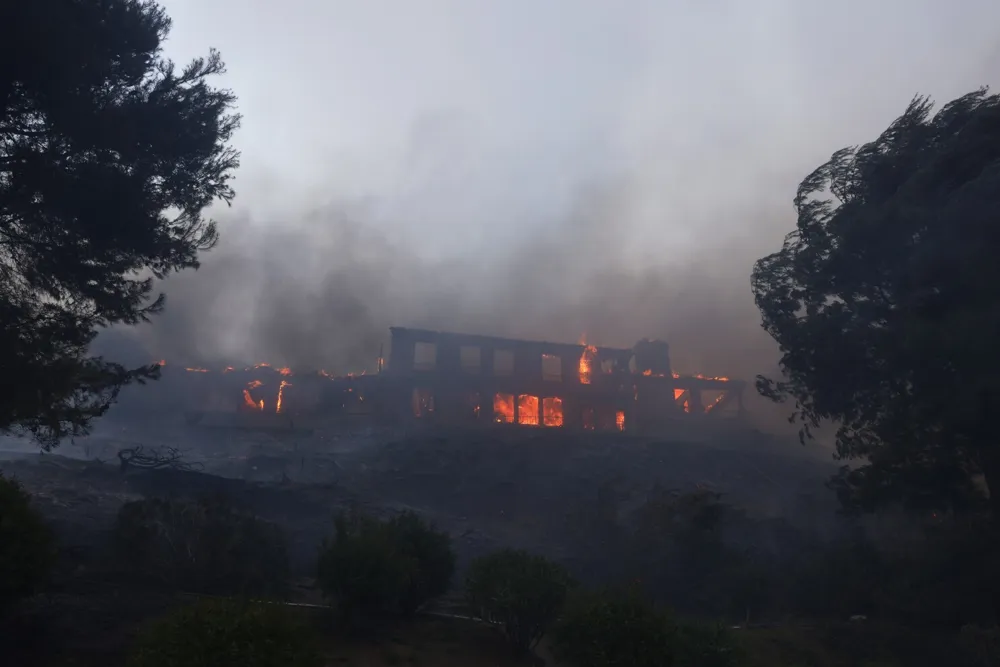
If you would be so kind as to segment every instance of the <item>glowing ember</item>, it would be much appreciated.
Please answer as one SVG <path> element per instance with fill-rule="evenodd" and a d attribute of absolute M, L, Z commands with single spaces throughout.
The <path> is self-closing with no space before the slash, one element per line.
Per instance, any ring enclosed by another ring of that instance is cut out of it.
<path fill-rule="evenodd" d="M 158 365 L 162 367 L 166 365 L 166 364 L 165 360 L 160 360 L 157 365 Z"/>
<path fill-rule="evenodd" d="M 276 369 L 278 373 L 282 375 L 283 376 L 289 376 L 293 375 L 291 369 L 287 367 L 282 367 L 284 368 L 280 368 Z"/>
<path fill-rule="evenodd" d="M 292 386 L 287 381 L 283 380 L 280 383 L 278 392 L 277 396 L 276 409 L 276 413 L 282 413 L 283 407 L 283 391 L 286 386 Z"/>
<path fill-rule="evenodd" d="M 467 394 L 466 399 L 467 406 L 471 409 L 472 415 L 476 418 L 478 418 L 480 414 L 480 396 L 479 392 L 474 391 Z"/>
<path fill-rule="evenodd" d="M 681 398 L 687 390 L 686 389 L 674 388 L 674 399 L 675 401 Z"/>
<path fill-rule="evenodd" d="M 615 420 L 616 426 L 619 431 L 624 431 L 625 425 L 625 415 L 624 411 L 620 410 L 616 412 Z"/>
<path fill-rule="evenodd" d="M 518 397 L 518 423 L 522 425 L 530 425 L 535 426 L 539 425 L 539 397 L 523 394 Z"/>
<path fill-rule="evenodd" d="M 433 394 L 429 389 L 423 388 L 414 388 L 412 398 L 412 407 L 414 416 L 420 418 L 426 415 L 431 415 L 434 411 L 434 398 Z"/>
<path fill-rule="evenodd" d="M 596 347 L 592 345 L 585 346 L 580 358 L 578 371 L 579 379 L 582 384 L 590 384 L 592 376 L 592 363 L 597 353 Z"/>
<path fill-rule="evenodd" d="M 563 426 L 564 421 L 562 399 L 558 397 L 547 397 L 542 400 L 543 424 L 548 427 L 559 427 Z"/>
<path fill-rule="evenodd" d="M 223 368 L 223 373 L 227 373 L 232 372 L 235 370 L 234 367 L 230 366 L 227 366 L 224 370 Z"/>
<path fill-rule="evenodd" d="M 513 423 L 514 419 L 514 396 L 510 394 L 497 393 L 494 397 L 493 403 L 494 421 L 498 423 Z"/>
<path fill-rule="evenodd" d="M 717 397 L 714 401 L 705 408 L 705 412 L 708 413 L 718 406 L 726 397 L 725 392 Z"/>

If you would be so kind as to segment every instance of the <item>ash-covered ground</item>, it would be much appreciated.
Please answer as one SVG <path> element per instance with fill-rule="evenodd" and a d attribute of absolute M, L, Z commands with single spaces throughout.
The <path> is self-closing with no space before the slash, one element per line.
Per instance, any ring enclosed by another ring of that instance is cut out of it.
<path fill-rule="evenodd" d="M 412 508 L 452 534 L 461 566 L 475 556 L 503 545 L 524 548 L 574 564 L 585 558 L 595 519 L 612 499 L 618 514 L 638 505 L 654 487 L 685 491 L 701 488 L 721 492 L 725 501 L 760 519 L 777 518 L 817 531 L 834 516 L 832 501 L 821 485 L 833 470 L 833 462 L 805 454 L 800 445 L 749 430 L 730 429 L 697 440 L 640 439 L 613 434 L 584 434 L 535 429 L 444 430 L 417 432 L 315 426 L 309 429 L 243 428 L 226 415 L 198 420 L 162 416 L 135 421 L 110 418 L 102 421 L 94 433 L 47 454 L 39 454 L 29 443 L 8 439 L 2 444 L 0 470 L 20 479 L 55 526 L 62 543 L 83 562 L 101 557 L 100 548 L 121 504 L 142 497 L 202 497 L 216 494 L 284 526 L 290 536 L 294 566 L 303 577 L 310 576 L 319 543 L 332 532 L 332 519 L 337 512 L 354 505 L 381 514 Z M 147 452 L 175 446 L 198 471 L 121 469 L 118 452 L 140 446 Z"/>

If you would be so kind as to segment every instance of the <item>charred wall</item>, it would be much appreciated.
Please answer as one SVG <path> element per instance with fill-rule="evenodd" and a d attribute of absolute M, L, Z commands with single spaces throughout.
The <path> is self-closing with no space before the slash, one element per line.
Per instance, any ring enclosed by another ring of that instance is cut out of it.
<path fill-rule="evenodd" d="M 667 344 L 657 341 L 643 341 L 628 349 L 522 340 L 392 327 L 389 363 L 385 368 L 387 402 L 398 415 L 429 422 L 477 424 L 510 424 L 590 430 L 619 430 L 639 433 L 660 430 L 672 419 L 691 417 L 717 417 L 731 404 L 738 415 L 742 414 L 742 383 L 722 378 L 680 377 L 671 371 Z M 708 404 L 703 400 L 704 392 L 717 393 Z"/>

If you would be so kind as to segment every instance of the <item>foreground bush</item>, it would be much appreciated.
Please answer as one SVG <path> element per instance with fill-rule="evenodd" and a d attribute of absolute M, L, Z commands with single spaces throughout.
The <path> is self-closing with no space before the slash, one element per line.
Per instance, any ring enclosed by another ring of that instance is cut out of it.
<path fill-rule="evenodd" d="M 721 624 L 707 625 L 692 625 L 686 624 L 677 628 L 675 638 L 675 663 L 680 667 L 742 667 L 746 665 L 747 654 L 731 631 Z"/>
<path fill-rule="evenodd" d="M 597 593 L 589 592 L 577 597 L 568 605 L 563 616 L 553 629 L 551 638 L 553 650 L 560 659 L 573 667 L 668 667 L 675 664 L 681 664 L 685 667 L 698 667 L 714 663 L 676 663 L 678 631 L 670 615 L 657 609 L 634 591 L 620 592 L 609 591 Z"/>
<path fill-rule="evenodd" d="M 971 658 L 984 667 L 1000 665 L 1000 626 L 987 627 L 971 625 L 962 627 L 961 634 L 961 644 Z"/>
<path fill-rule="evenodd" d="M 466 594 L 469 603 L 483 621 L 502 626 L 509 643 L 520 652 L 527 652 L 534 648 L 554 621 L 562 608 L 572 584 L 569 574 L 562 566 L 547 559 L 519 550 L 505 549 L 472 561 L 466 582 Z"/>
<path fill-rule="evenodd" d="M 125 504 L 120 510 L 113 531 L 113 541 L 118 564 L 122 570 L 147 581 L 192 592 L 229 595 L 280 596 L 286 591 L 289 574 L 289 564 L 286 538 L 278 526 L 247 513 L 238 511 L 222 500 L 183 501 L 148 499 Z"/>
<path fill-rule="evenodd" d="M 228 600 L 205 600 L 194 605 L 182 608 L 146 627 L 137 639 L 128 661 L 129 667 L 320 667 L 323 663 L 312 631 L 292 609 L 277 604 L 240 602 Z"/>
<path fill-rule="evenodd" d="M 336 604 L 339 612 L 345 617 L 374 616 L 389 613 L 411 614 L 427 601 L 447 591 L 454 571 L 455 558 L 448 535 L 437 530 L 414 513 L 407 512 L 385 521 L 355 512 L 341 515 L 336 519 L 334 539 L 324 542 L 318 562 L 317 583 L 324 594 Z"/>
<path fill-rule="evenodd" d="M 424 603 L 447 592 L 455 570 L 455 554 L 452 548 L 450 537 L 447 533 L 438 531 L 413 512 L 405 512 L 389 520 L 390 531 L 399 541 L 402 551 L 411 558 L 416 567 L 410 570 L 399 600 L 400 611 L 407 616 L 417 611 Z"/>
<path fill-rule="evenodd" d="M 0 473 L 0 613 L 16 601 L 34 594 L 47 580 L 55 561 L 54 539 L 51 531 L 38 511 L 31 506 L 31 497 L 16 480 L 5 478 Z"/>

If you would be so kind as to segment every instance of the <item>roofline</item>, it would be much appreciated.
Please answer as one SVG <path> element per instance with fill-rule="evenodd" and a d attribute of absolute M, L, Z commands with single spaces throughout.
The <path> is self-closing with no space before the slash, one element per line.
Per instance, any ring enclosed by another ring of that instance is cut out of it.
<path fill-rule="evenodd" d="M 394 335 L 398 332 L 418 339 L 424 339 L 428 342 L 443 338 L 452 338 L 461 339 L 471 344 L 485 344 L 496 347 L 502 347 L 506 345 L 531 345 L 556 349 L 575 348 L 582 351 L 588 345 L 579 343 L 569 343 L 535 340 L 508 338 L 487 335 L 440 331 L 426 329 L 394 326 L 389 328 L 390 334 Z M 623 348 L 594 345 L 599 352 L 605 352 L 615 354 L 624 354 L 633 352 L 631 348 Z"/>

